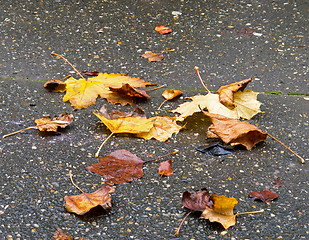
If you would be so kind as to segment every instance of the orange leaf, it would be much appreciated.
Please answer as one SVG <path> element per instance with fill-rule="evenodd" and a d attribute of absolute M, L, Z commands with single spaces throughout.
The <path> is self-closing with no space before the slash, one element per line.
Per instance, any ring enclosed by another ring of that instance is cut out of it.
<path fill-rule="evenodd" d="M 235 108 L 234 99 L 234 93 L 238 92 L 239 91 L 243 91 L 246 87 L 248 84 L 248 83 L 252 81 L 252 78 L 250 78 L 238 82 L 223 86 L 220 87 L 218 91 L 219 93 L 219 101 L 225 106 L 231 109 Z"/>
<path fill-rule="evenodd" d="M 226 144 L 237 145 L 239 144 L 245 146 L 247 150 L 251 150 L 258 142 L 265 141 L 268 134 L 259 129 L 255 126 L 245 121 L 242 121 L 225 117 L 218 114 L 213 114 L 203 111 L 204 114 L 210 118 L 213 124 L 209 128 L 210 131 L 220 137 L 222 141 L 226 143 Z"/>
<path fill-rule="evenodd" d="M 99 158 L 100 162 L 87 167 L 86 166 L 86 170 L 102 175 L 106 179 L 106 183 L 110 185 L 114 184 L 118 184 L 126 182 L 130 182 L 143 176 L 143 172 L 142 168 L 144 161 L 125 149 L 120 149 L 122 150 L 117 150 L 103 157 Z"/>
<path fill-rule="evenodd" d="M 150 97 L 146 92 L 142 90 L 138 90 L 132 87 L 128 84 L 123 84 L 122 87 L 118 88 L 109 87 L 109 88 L 113 93 L 114 94 L 110 93 L 108 98 L 110 103 L 119 103 L 124 105 L 127 104 L 132 104 L 140 102 L 144 102 L 151 98 Z"/>
<path fill-rule="evenodd" d="M 66 234 L 63 230 L 58 228 L 57 231 L 54 232 L 52 238 L 51 236 L 50 240 L 73 240 L 73 237 L 72 239 L 71 235 Z"/>
<path fill-rule="evenodd" d="M 79 195 L 67 196 L 64 197 L 66 210 L 69 212 L 71 212 L 75 213 L 79 215 L 82 215 L 86 213 L 95 207 L 96 207 L 100 205 L 105 210 L 109 210 L 111 207 L 111 203 L 112 199 L 110 195 L 111 192 L 112 194 L 115 190 L 114 188 L 107 185 L 103 185 L 101 188 L 92 193 L 85 193 L 85 192 Z"/>
<path fill-rule="evenodd" d="M 73 115 L 68 113 L 66 113 L 57 117 L 59 116 L 55 116 L 52 120 L 49 116 L 44 116 L 40 118 L 35 120 L 36 125 L 37 124 L 36 128 L 41 131 L 46 131 L 57 132 L 58 127 L 64 128 L 70 124 L 74 119 Z"/>
<path fill-rule="evenodd" d="M 164 58 L 162 53 L 155 53 L 151 52 L 147 52 L 142 55 L 140 56 L 146 58 L 151 62 L 156 61 L 162 61 Z"/>
<path fill-rule="evenodd" d="M 105 98 L 109 101 L 110 94 L 114 94 L 110 89 L 110 87 L 115 88 L 121 88 L 123 84 L 127 83 L 136 88 L 146 87 L 148 85 L 153 85 L 148 82 L 146 82 L 139 78 L 132 78 L 123 74 L 117 74 L 99 73 L 98 76 L 86 79 L 76 79 L 71 77 L 65 81 L 66 87 L 66 93 L 64 97 L 63 96 L 63 101 L 70 101 L 71 105 L 77 109 L 80 108 L 85 108 L 95 103 L 98 96 Z M 126 103 L 121 102 L 125 105 Z"/>
<path fill-rule="evenodd" d="M 155 30 L 159 32 L 157 33 L 163 34 L 167 34 L 172 32 L 172 29 L 170 27 L 166 27 L 162 25 L 157 25 L 159 26 L 156 26 Z"/>
<path fill-rule="evenodd" d="M 178 90 L 170 89 L 166 89 L 162 94 L 163 97 L 167 100 L 171 100 L 177 97 L 182 95 L 183 93 L 182 91 Z"/>
<path fill-rule="evenodd" d="M 168 176 L 172 175 L 174 171 L 171 168 L 172 164 L 172 160 L 168 160 L 168 161 L 161 162 L 159 165 L 158 172 L 161 175 Z"/>
<path fill-rule="evenodd" d="M 223 195 L 219 195 L 213 194 L 210 199 L 213 201 L 213 206 L 212 208 L 208 207 L 203 211 L 200 218 L 208 219 L 211 222 L 219 222 L 226 229 L 230 227 L 231 226 L 235 225 L 236 221 L 236 215 L 233 214 L 233 212 L 234 206 L 239 202 L 234 198 L 230 198 L 226 197 Z"/>

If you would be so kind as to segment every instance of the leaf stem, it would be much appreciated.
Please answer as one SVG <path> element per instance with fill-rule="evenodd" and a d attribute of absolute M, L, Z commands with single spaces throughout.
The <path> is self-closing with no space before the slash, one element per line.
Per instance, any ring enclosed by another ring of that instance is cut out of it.
<path fill-rule="evenodd" d="M 160 105 L 157 110 L 160 110 L 164 103 L 168 101 L 168 99 L 167 99 L 163 101 Z"/>
<path fill-rule="evenodd" d="M 240 215 L 249 214 L 260 213 L 264 212 L 264 209 L 262 209 L 258 211 L 244 212 L 234 214 L 237 215 L 235 216 Z"/>
<path fill-rule="evenodd" d="M 38 127 L 36 126 L 30 126 L 32 127 L 25 128 L 11 133 L 4 135 L 3 138 L 6 138 L 7 137 L 18 133 L 21 132 L 31 129 L 35 129 Z"/>
<path fill-rule="evenodd" d="M 162 85 L 152 89 L 148 89 L 144 91 L 150 91 L 159 89 L 167 86 L 167 84 L 163 84 L 165 85 Z"/>
<path fill-rule="evenodd" d="M 66 59 L 61 55 L 60 55 L 56 53 L 52 52 L 51 54 L 61 58 L 72 67 L 77 74 L 83 79 L 86 80 L 78 70 Z"/>
<path fill-rule="evenodd" d="M 72 170 L 69 171 L 69 172 L 71 183 L 79 190 L 83 193 L 85 192 L 74 183 L 72 174 Z"/>
<path fill-rule="evenodd" d="M 199 68 L 196 66 L 195 65 L 195 69 L 199 78 L 200 81 L 204 88 L 207 90 L 208 94 L 210 93 L 210 92 L 204 83 L 201 77 L 199 72 Z"/>
<path fill-rule="evenodd" d="M 103 146 L 108 140 L 110 138 L 114 135 L 115 131 L 111 133 L 102 143 L 98 149 L 95 155 L 95 157 L 98 157 L 102 147 L 103 147 Z"/>
<path fill-rule="evenodd" d="M 194 212 L 195 211 L 191 211 L 187 214 L 186 215 L 181 222 L 178 228 L 177 229 L 177 230 L 174 235 L 176 236 L 180 235 L 179 234 L 180 229 L 183 224 L 185 220 L 190 214 Z"/>
<path fill-rule="evenodd" d="M 305 162 L 305 160 L 300 156 L 292 150 L 279 140 L 273 136 L 268 133 L 267 134 L 267 135 L 279 143 L 291 152 L 301 160 L 302 164 L 306 163 Z"/>
<path fill-rule="evenodd" d="M 175 154 L 179 152 L 180 151 L 176 150 L 172 152 L 158 157 L 157 158 L 146 161 L 145 160 L 145 164 L 147 162 L 153 162 L 165 157 Z"/>

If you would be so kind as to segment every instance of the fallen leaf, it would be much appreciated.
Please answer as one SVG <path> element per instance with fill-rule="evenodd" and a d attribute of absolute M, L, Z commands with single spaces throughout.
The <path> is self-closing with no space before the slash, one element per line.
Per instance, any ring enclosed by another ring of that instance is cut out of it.
<path fill-rule="evenodd" d="M 163 97 L 167 100 L 171 100 L 177 97 L 182 95 L 183 93 L 182 91 L 178 90 L 170 89 L 166 89 L 162 94 Z"/>
<path fill-rule="evenodd" d="M 252 191 L 250 192 L 249 196 L 255 200 L 260 200 L 267 203 L 270 201 L 274 200 L 274 199 L 278 198 L 278 194 L 275 193 L 269 190 L 266 189 L 260 192 L 254 191 Z"/>
<path fill-rule="evenodd" d="M 142 55 L 140 56 L 146 58 L 151 62 L 158 61 L 162 61 L 164 58 L 163 54 L 161 53 L 146 52 Z"/>
<path fill-rule="evenodd" d="M 82 73 L 87 76 L 97 76 L 101 73 L 97 71 L 91 71 L 93 72 L 89 71 L 83 71 Z"/>
<path fill-rule="evenodd" d="M 164 142 L 171 138 L 174 133 L 178 133 L 182 128 L 182 127 L 176 124 L 175 118 L 167 117 L 163 117 L 157 116 L 159 117 L 153 117 L 148 119 L 152 121 L 153 121 L 153 127 L 147 132 L 139 133 L 135 135 L 138 137 L 143 138 L 147 140 L 153 138 L 159 141 Z"/>
<path fill-rule="evenodd" d="M 118 184 L 132 181 L 140 178 L 143 176 L 143 172 L 142 168 L 144 161 L 125 149 L 120 149 L 122 150 L 117 150 L 103 157 L 99 158 L 100 162 L 86 167 L 86 169 L 94 173 L 101 175 L 105 178 L 107 184 L 111 185 L 114 184 Z"/>
<path fill-rule="evenodd" d="M 44 88 L 45 88 L 50 91 L 59 92 L 64 92 L 66 88 L 66 84 L 63 81 L 59 80 L 49 80 L 44 84 Z"/>
<path fill-rule="evenodd" d="M 236 215 L 233 214 L 233 212 L 234 206 L 239 202 L 234 198 L 230 198 L 223 195 L 220 195 L 214 194 L 209 198 L 213 201 L 213 205 L 210 209 L 210 207 L 206 207 L 206 208 L 202 213 L 200 217 L 200 218 L 207 219 L 211 222 L 219 222 L 226 229 L 230 227 L 230 226 L 234 226 L 236 222 Z"/>
<path fill-rule="evenodd" d="M 57 132 L 58 127 L 64 128 L 73 122 L 74 118 L 72 114 L 66 113 L 59 116 L 60 117 L 56 116 L 52 119 L 48 116 L 44 116 L 40 118 L 35 120 L 36 125 L 37 124 L 36 128 L 41 131 Z"/>
<path fill-rule="evenodd" d="M 272 184 L 276 187 L 281 187 L 283 184 L 282 180 L 278 177 L 272 181 Z"/>
<path fill-rule="evenodd" d="M 109 114 L 105 106 L 103 106 L 100 110 L 99 112 L 93 112 L 108 128 L 111 132 L 118 133 L 131 133 L 136 134 L 141 133 L 148 132 L 153 128 L 154 120 L 156 119 L 147 119 L 145 115 L 144 111 L 139 108 L 135 108 L 133 112 L 129 112 L 111 111 Z"/>
<path fill-rule="evenodd" d="M 81 108 L 85 108 L 95 103 L 98 96 L 105 98 L 109 101 L 109 98 L 113 96 L 114 93 L 110 90 L 110 87 L 115 88 L 121 88 L 123 84 L 127 83 L 131 86 L 135 88 L 142 88 L 153 84 L 146 82 L 139 78 L 134 78 L 127 76 L 123 74 L 117 74 L 99 73 L 98 75 L 87 79 L 76 79 L 71 77 L 65 81 L 66 87 L 66 93 L 63 98 L 63 102 L 70 101 L 71 105 L 77 109 Z M 122 100 L 122 104 L 128 104 L 124 103 Z"/>
<path fill-rule="evenodd" d="M 249 28 L 242 28 L 234 31 L 238 34 L 236 35 L 243 35 L 247 37 L 248 38 L 250 38 L 253 34 L 255 31 L 253 29 Z"/>
<path fill-rule="evenodd" d="M 101 188 L 92 193 L 87 193 L 83 192 L 83 193 L 79 195 L 67 196 L 64 197 L 66 210 L 69 212 L 75 213 L 79 215 L 82 215 L 86 213 L 92 209 L 98 206 L 102 206 L 104 210 L 108 210 L 112 207 L 111 203 L 112 199 L 110 195 L 110 193 L 114 193 L 115 189 L 114 188 L 107 185 L 103 185 Z"/>
<path fill-rule="evenodd" d="M 156 31 L 160 34 L 167 34 L 172 32 L 172 29 L 170 27 L 166 27 L 162 25 L 157 25 L 155 28 Z"/>
<path fill-rule="evenodd" d="M 213 202 L 214 201 L 210 200 L 210 195 L 208 190 L 207 189 L 203 189 L 194 194 L 193 196 L 191 193 L 187 191 L 184 192 L 182 198 L 182 204 L 187 208 L 194 211 L 199 211 L 203 212 L 206 208 L 207 207 L 211 208 L 213 206 Z"/>
<path fill-rule="evenodd" d="M 114 88 L 112 87 L 108 88 L 115 94 L 110 94 L 109 97 L 109 102 L 114 103 L 112 104 L 119 103 L 123 105 L 128 104 L 132 104 L 130 105 L 140 102 L 144 102 L 151 98 L 150 97 L 146 92 L 142 90 L 138 90 L 132 87 L 128 84 L 123 84 L 122 87 L 118 88 Z"/>
<path fill-rule="evenodd" d="M 245 146 L 247 150 L 251 149 L 258 143 L 266 140 L 267 134 L 253 125 L 245 121 L 242 121 L 225 117 L 218 114 L 212 114 L 204 111 L 202 112 L 212 120 L 212 124 L 209 128 L 209 130 L 219 136 L 221 140 L 227 144 L 235 145 L 239 144 Z"/>
<path fill-rule="evenodd" d="M 226 146 L 224 146 L 219 143 L 213 143 L 215 144 L 211 144 L 208 146 L 203 146 L 195 147 L 195 151 L 196 150 L 200 152 L 204 153 L 208 156 L 220 156 L 225 155 L 232 154 L 233 148 Z"/>
<path fill-rule="evenodd" d="M 164 161 L 159 164 L 158 172 L 162 177 L 162 175 L 167 176 L 168 176 L 172 175 L 174 171 L 171 168 L 172 164 L 172 160 L 166 160 L 168 161 Z"/>
<path fill-rule="evenodd" d="M 209 113 L 213 113 L 222 115 L 230 118 L 239 119 L 237 118 L 251 119 L 255 115 L 260 112 L 259 108 L 261 104 L 257 99 L 257 93 L 250 90 L 243 91 L 234 93 L 234 101 L 235 107 L 234 109 L 230 109 L 220 103 L 219 99 L 219 95 L 217 94 L 208 93 L 207 95 L 197 95 L 190 98 L 193 101 L 184 103 L 178 106 L 178 108 L 171 111 L 181 114 L 175 119 L 178 121 L 183 121 L 187 117 L 192 115 L 197 112 L 199 112 L 203 109 L 207 109 Z"/>
<path fill-rule="evenodd" d="M 73 240 L 73 237 L 72 239 L 71 235 L 66 234 L 62 229 L 58 228 L 53 234 L 53 236 L 49 239 L 52 240 Z"/>
<path fill-rule="evenodd" d="M 238 92 L 239 91 L 243 91 L 246 87 L 248 84 L 248 83 L 252 81 L 252 78 L 250 78 L 238 82 L 223 86 L 220 87 L 218 91 L 219 95 L 219 101 L 225 106 L 231 109 L 235 108 L 234 99 L 234 93 Z"/>

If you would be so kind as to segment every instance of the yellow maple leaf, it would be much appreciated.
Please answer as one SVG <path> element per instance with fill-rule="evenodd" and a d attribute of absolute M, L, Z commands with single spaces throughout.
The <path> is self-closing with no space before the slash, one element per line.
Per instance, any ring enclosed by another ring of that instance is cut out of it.
<path fill-rule="evenodd" d="M 76 79 L 71 77 L 65 81 L 66 87 L 66 93 L 64 97 L 63 96 L 63 101 L 70 101 L 71 105 L 76 108 L 85 108 L 95 103 L 98 96 L 102 98 L 106 98 L 108 101 L 110 95 L 115 94 L 108 87 L 117 88 L 123 87 L 121 86 L 127 83 L 131 86 L 135 88 L 142 88 L 153 84 L 146 82 L 139 78 L 130 77 L 123 74 L 117 74 L 99 73 L 98 76 L 86 79 Z"/>
<path fill-rule="evenodd" d="M 236 222 L 236 214 L 233 214 L 233 212 L 234 206 L 239 202 L 234 198 L 229 198 L 222 195 L 212 194 L 211 199 L 213 202 L 213 207 L 211 208 L 210 209 L 207 205 L 206 208 L 202 213 L 200 217 L 201 218 L 207 219 L 211 222 L 219 222 L 226 229 L 230 227 L 230 226 L 234 226 Z"/>
<path fill-rule="evenodd" d="M 210 113 L 220 114 L 220 115 L 235 119 L 242 118 L 246 119 L 250 119 L 260 111 L 259 107 L 260 107 L 261 103 L 257 99 L 257 93 L 250 90 L 243 91 L 237 92 L 234 95 L 234 100 L 235 108 L 230 109 L 219 102 L 219 95 L 217 94 L 208 93 L 207 95 L 197 95 L 190 98 L 193 101 L 184 103 L 179 105 L 177 109 L 172 110 L 172 112 L 176 112 L 181 114 L 175 119 L 178 121 L 183 121 L 187 117 L 195 113 L 195 112 L 199 112 L 203 109 L 207 109 Z"/>

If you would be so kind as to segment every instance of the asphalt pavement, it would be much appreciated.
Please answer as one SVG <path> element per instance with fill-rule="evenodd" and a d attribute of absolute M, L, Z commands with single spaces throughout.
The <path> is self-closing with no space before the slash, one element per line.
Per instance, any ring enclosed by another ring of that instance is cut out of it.
<path fill-rule="evenodd" d="M 0 84 L 1 135 L 34 125 L 34 120 L 45 114 L 55 116 L 68 111 L 75 116 L 75 121 L 58 135 L 43 134 L 33 129 L 0 140 L 1 159 L 0 164 L 0 239 L 50 239 L 54 231 L 60 228 L 75 239 L 203 239 L 307 239 L 309 234 L 308 213 L 308 163 L 302 164 L 300 160 L 275 141 L 269 138 L 249 151 L 237 149 L 232 155 L 209 157 L 193 149 L 197 146 L 207 144 L 206 131 L 209 121 L 200 114 L 190 117 L 185 128 L 165 143 L 135 138 L 127 134 L 115 135 L 104 146 L 100 154 L 102 156 L 118 149 L 126 149 L 146 161 L 177 149 L 180 153 L 166 158 L 173 160 L 174 175 L 160 178 L 157 170 L 159 162 L 144 164 L 144 176 L 140 180 L 118 185 L 112 195 L 113 207 L 107 214 L 93 218 L 83 218 L 67 212 L 64 207 L 64 196 L 81 193 L 71 183 L 69 175 L 71 170 L 75 183 L 86 192 L 93 192 L 104 184 L 104 178 L 84 169 L 99 160 L 94 155 L 97 149 L 110 132 L 92 112 L 107 103 L 108 109 L 132 110 L 132 106 L 114 106 L 101 99 L 88 108 L 75 111 L 68 102 L 62 102 L 63 94 L 47 92 L 42 85 L 49 79 L 60 79 L 70 74 L 78 77 L 71 67 L 49 53 L 55 52 L 67 58 L 77 69 L 113 73 L 124 73 L 159 85 L 167 84 L 168 88 L 181 89 L 184 93 L 183 97 L 164 104 L 160 111 L 155 111 L 164 99 L 161 95 L 164 88 L 148 92 L 152 99 L 139 105 L 149 116 L 174 116 L 170 111 L 186 101 L 185 97 L 206 93 L 195 74 L 194 66 L 198 66 L 201 74 L 209 89 L 216 91 L 220 86 L 251 77 L 255 79 L 246 88 L 259 92 L 258 99 L 262 102 L 261 111 L 250 122 L 283 142 L 308 162 L 309 89 L 307 61 L 308 57 L 308 1 L 163 1 L 159 0 L 121 1 L 6 1 L 0 4 L 2 15 L 0 26 L 1 39 Z M 189 216 L 182 227 L 178 237 L 173 236 L 182 219 L 189 211 L 180 204 L 183 191 L 197 191 L 206 187 L 210 192 L 236 198 L 239 202 L 235 208 L 234 213 L 265 209 L 264 213 L 237 216 L 236 225 L 225 230 L 218 224 L 200 219 L 195 215 Z M 258 191 L 269 189 L 279 194 L 279 198 L 269 204 L 248 198 L 250 191 Z M 140 57 L 145 51 L 164 52 L 164 61 L 152 62 Z M 179 15 L 170 34 L 160 35 L 153 29 L 160 24 L 172 26 L 175 15 Z M 282 187 L 275 187 L 271 182 L 278 177 L 282 180 Z"/>

